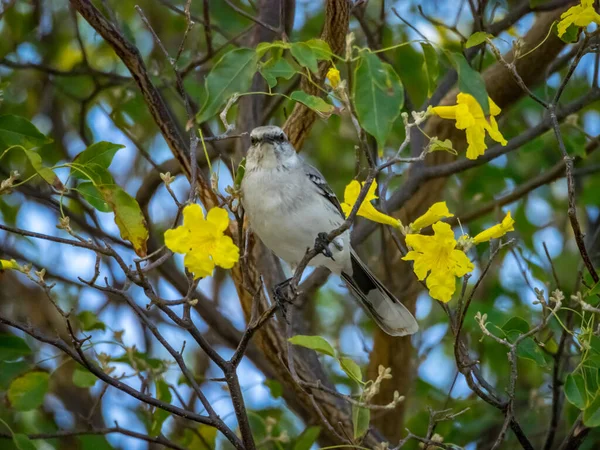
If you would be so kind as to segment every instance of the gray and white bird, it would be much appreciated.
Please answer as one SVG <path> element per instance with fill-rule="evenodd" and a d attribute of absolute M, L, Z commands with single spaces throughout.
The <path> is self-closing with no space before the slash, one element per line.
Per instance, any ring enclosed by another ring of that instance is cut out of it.
<path fill-rule="evenodd" d="M 319 233 L 328 233 L 337 228 L 346 220 L 336 196 L 319 171 L 306 163 L 299 157 L 282 129 L 276 126 L 261 126 L 251 132 L 251 146 L 247 154 L 246 169 L 241 185 L 243 206 L 252 230 L 272 252 L 295 269 L 309 248 L 313 248 Z M 351 292 L 360 302 L 382 330 L 393 336 L 413 335 L 418 329 L 417 321 L 408 310 L 373 274 L 359 258 L 350 245 L 350 232 L 346 231 L 335 239 L 329 246 L 333 259 L 320 253 L 309 262 L 310 266 L 324 266 L 342 278 Z"/>

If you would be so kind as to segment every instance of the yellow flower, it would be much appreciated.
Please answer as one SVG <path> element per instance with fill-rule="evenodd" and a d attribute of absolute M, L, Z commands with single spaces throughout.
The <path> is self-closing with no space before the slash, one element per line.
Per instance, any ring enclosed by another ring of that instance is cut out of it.
<path fill-rule="evenodd" d="M 487 131 L 491 138 L 505 146 L 507 142 L 499 131 L 495 118 L 501 111 L 489 96 L 490 113 L 489 122 L 485 117 L 482 108 L 476 99 L 469 94 L 459 93 L 457 97 L 457 105 L 451 106 L 440 106 L 432 108 L 432 112 L 442 118 L 456 120 L 456 128 L 466 130 L 466 136 L 468 145 L 467 152 L 467 158 L 476 160 L 478 156 L 483 155 L 487 146 L 485 143 L 485 131 Z"/>
<path fill-rule="evenodd" d="M 433 224 L 434 236 L 425 236 L 417 234 L 410 234 L 406 236 L 406 243 L 411 249 L 403 259 L 414 261 L 414 272 L 421 281 L 427 278 L 426 283 L 431 297 L 444 302 L 449 302 L 455 291 L 455 277 L 461 277 L 473 270 L 474 266 L 463 251 L 456 249 L 457 242 L 450 225 L 443 222 Z"/>
<path fill-rule="evenodd" d="M 506 233 L 514 230 L 513 226 L 515 222 L 511 215 L 510 210 L 504 218 L 501 223 L 493 226 L 488 229 L 483 231 L 477 235 L 473 238 L 473 242 L 477 244 L 488 241 L 491 239 L 496 239 L 501 237 L 505 235 Z"/>
<path fill-rule="evenodd" d="M 194 274 L 195 279 L 212 275 L 215 265 L 229 270 L 239 259 L 239 249 L 233 242 L 230 236 L 223 235 L 229 224 L 229 217 L 227 211 L 218 207 L 211 208 L 205 219 L 202 209 L 197 203 L 185 207 L 183 211 L 183 226 L 165 231 L 165 245 L 174 252 L 185 254 L 184 264 L 187 269 Z"/>
<path fill-rule="evenodd" d="M 14 270 L 18 270 L 21 268 L 20 267 L 17 262 L 13 259 L 9 260 L 4 260 L 0 259 L 0 271 L 12 269 Z"/>
<path fill-rule="evenodd" d="M 600 25 L 600 15 L 594 10 L 594 0 L 582 0 L 580 4 L 570 8 L 560 16 L 562 20 L 558 23 L 557 31 L 559 38 L 563 36 L 569 27 L 569 26 L 573 24 L 579 27 L 586 27 L 594 22 Z"/>
<path fill-rule="evenodd" d="M 410 228 L 412 232 L 417 232 L 426 227 L 438 221 L 443 218 L 451 217 L 455 216 L 451 213 L 450 213 L 447 207 L 446 202 L 439 202 L 432 205 L 427 211 L 427 212 L 418 218 L 410 224 Z"/>
<path fill-rule="evenodd" d="M 326 77 L 329 81 L 331 85 L 334 89 L 339 85 L 341 80 L 340 76 L 340 72 L 334 67 L 331 67 L 328 71 L 326 75 Z"/>
<path fill-rule="evenodd" d="M 372 221 L 397 227 L 401 226 L 400 220 L 382 213 L 377 210 L 371 203 L 371 201 L 378 198 L 375 194 L 377 187 L 377 182 L 374 180 L 369 189 L 365 198 L 358 211 L 357 215 L 364 217 Z M 342 208 L 347 218 L 356 202 L 364 183 L 360 184 L 357 180 L 353 180 L 346 188 L 344 194 L 344 203 L 340 204 Z"/>

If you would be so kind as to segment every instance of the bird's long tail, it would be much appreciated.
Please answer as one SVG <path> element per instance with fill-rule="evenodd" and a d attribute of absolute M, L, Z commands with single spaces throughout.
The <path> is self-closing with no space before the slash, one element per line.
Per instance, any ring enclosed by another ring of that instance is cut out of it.
<path fill-rule="evenodd" d="M 383 285 L 359 258 L 352 249 L 351 261 L 352 263 L 352 276 L 342 271 L 342 277 L 349 289 L 353 294 L 361 303 L 365 309 L 382 330 L 388 334 L 394 336 L 401 336 L 414 334 L 418 329 L 418 325 L 415 319 L 408 309 Z"/>

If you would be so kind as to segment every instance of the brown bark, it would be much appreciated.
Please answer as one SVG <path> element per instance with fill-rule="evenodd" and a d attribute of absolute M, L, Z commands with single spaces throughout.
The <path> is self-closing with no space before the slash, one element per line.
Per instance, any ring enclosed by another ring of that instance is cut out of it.
<path fill-rule="evenodd" d="M 367 374 L 372 378 L 376 376 L 379 365 L 392 368 L 393 380 L 383 384 L 380 393 L 375 397 L 375 401 L 382 403 L 390 401 L 395 390 L 409 398 L 415 369 L 412 344 L 410 337 L 392 338 L 377 329 Z M 516 62 L 517 71 L 528 86 L 533 86 L 545 76 L 547 67 L 564 47 L 564 43 L 553 34 L 538 49 Z M 508 70 L 499 62 L 486 69 L 483 75 L 489 95 L 503 110 L 523 97 L 524 93 L 514 80 Z M 442 198 L 447 178 L 438 178 L 427 182 L 411 198 L 396 215 L 405 223 L 409 223 L 424 212 L 431 205 Z M 409 264 L 398 261 L 395 280 L 402 280 L 392 284 L 395 293 L 413 312 L 417 296 L 422 288 L 415 277 Z M 466 144 L 464 131 L 455 129 L 453 121 L 432 117 L 427 123 L 425 131 L 430 136 L 436 136 L 440 139 L 451 139 L 455 148 L 464 150 Z M 396 442 L 404 433 L 403 424 L 407 404 L 403 404 L 395 412 L 375 418 L 374 423 L 390 442 Z M 525 37 L 524 37 L 523 55 L 544 40 L 554 20 L 558 19 L 563 10 L 541 14 Z M 445 152 L 437 152 L 428 157 L 427 165 L 443 164 L 452 160 L 453 156 Z M 440 104 L 454 104 L 458 92 L 455 88 L 444 97 Z M 512 50 L 503 57 L 510 63 L 513 59 Z M 388 247 L 393 248 L 394 244 L 390 241 Z M 399 259 L 397 254 L 395 260 Z"/>

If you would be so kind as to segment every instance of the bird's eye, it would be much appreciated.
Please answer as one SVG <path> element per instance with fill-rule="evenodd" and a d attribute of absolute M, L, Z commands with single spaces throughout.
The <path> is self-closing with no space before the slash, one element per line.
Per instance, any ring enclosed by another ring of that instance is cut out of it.
<path fill-rule="evenodd" d="M 256 145 L 258 142 L 258 138 L 253 136 L 251 138 L 251 143 L 252 145 Z"/>

